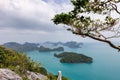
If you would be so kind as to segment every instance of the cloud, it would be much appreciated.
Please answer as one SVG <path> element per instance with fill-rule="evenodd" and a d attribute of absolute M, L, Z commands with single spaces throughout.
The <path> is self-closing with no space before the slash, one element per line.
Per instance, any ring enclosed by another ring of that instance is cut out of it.
<path fill-rule="evenodd" d="M 55 14 L 61 12 L 61 10 L 64 11 L 68 11 L 71 5 L 67 3 L 61 3 L 60 5 L 54 2 L 53 0 L 46 2 L 42 0 L 0 0 L 0 29 L 8 29 L 8 28 L 20 30 L 22 29 L 22 30 L 26 29 L 25 30 L 31 29 L 29 30 L 33 30 L 50 31 L 55 31 L 61 29 L 57 27 L 55 27 L 55 26 L 52 22 L 51 20 Z"/>
<path fill-rule="evenodd" d="M 7 29 L 9 30 L 0 30 L 0 44 L 2 44 L 8 42 L 17 42 L 21 43 L 28 42 L 37 42 L 35 43 L 39 42 L 37 43 L 48 41 L 56 42 L 61 41 L 65 42 L 70 41 L 79 41 L 77 42 L 82 41 L 80 42 L 84 41 L 85 42 L 86 41 L 87 43 L 87 39 L 83 38 L 81 40 L 79 36 L 76 36 L 72 34 L 72 33 L 65 30 L 66 31 L 63 31 L 59 30 L 61 31 L 56 31 L 52 33 L 51 32 L 49 33 L 50 32 L 41 31 L 27 30 L 19 31 L 21 30 L 17 31 L 19 30 Z"/>
<path fill-rule="evenodd" d="M 0 28 L 5 28 L 5 29 L 7 28 L 11 28 L 20 30 L 24 29 L 23 30 L 25 29 L 26 31 L 27 29 L 34 30 L 41 30 L 48 31 L 55 30 L 55 29 L 51 27 L 53 27 L 51 23 L 51 26 L 50 23 L 39 21 L 35 20 L 37 19 L 30 18 L 26 18 L 18 16 L 14 14 L 15 15 L 11 14 L 13 15 L 6 14 L 5 12 L 0 12 L 0 18 L 1 16 L 0 22 L 1 20 L 0 24 Z"/>
<path fill-rule="evenodd" d="M 58 26 L 54 25 L 54 24 L 51 20 L 54 16 L 55 14 L 63 12 L 68 12 L 72 7 L 69 1 L 67 0 L 32 0 L 0 0 L 0 40 L 1 38 L 0 43 L 3 43 L 11 41 L 20 42 L 24 42 L 28 41 L 33 42 L 52 41 L 64 41 L 70 38 L 71 34 L 68 34 L 66 30 L 60 25 Z M 71 38 L 72 40 L 72 37 Z"/>
<path fill-rule="evenodd" d="M 69 0 L 43 0 L 46 2 L 54 2 L 58 4 L 67 3 L 71 1 Z"/>
<path fill-rule="evenodd" d="M 61 25 L 58 26 L 54 25 L 52 21 L 51 20 L 54 16 L 55 14 L 63 12 L 67 12 L 71 10 L 73 7 L 70 2 L 70 0 L 0 0 L 0 40 L 1 38 L 0 43 L 8 42 L 11 41 L 24 42 L 28 41 L 33 42 L 52 41 L 71 41 L 69 40 L 81 41 L 90 42 L 91 40 L 87 38 L 88 39 L 82 39 L 78 36 L 73 35 L 71 32 L 67 32 Z M 116 15 L 115 16 L 116 18 Z"/>

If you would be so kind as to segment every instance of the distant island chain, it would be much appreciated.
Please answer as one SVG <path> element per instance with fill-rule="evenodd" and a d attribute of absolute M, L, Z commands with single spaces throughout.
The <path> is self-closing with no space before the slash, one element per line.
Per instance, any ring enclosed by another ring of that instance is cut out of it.
<path fill-rule="evenodd" d="M 46 42 L 40 45 L 41 44 L 35 43 L 29 43 L 27 42 L 23 44 L 20 44 L 15 42 L 11 42 L 3 44 L 3 46 L 7 47 L 14 50 L 18 52 L 23 52 L 36 50 L 40 52 L 45 52 L 58 51 L 62 51 L 62 53 L 61 53 L 56 54 L 55 52 L 54 56 L 58 58 L 60 58 L 60 62 L 63 63 L 92 63 L 93 62 L 93 58 L 89 57 L 85 55 L 73 52 L 63 52 L 64 50 L 64 46 L 66 46 L 70 48 L 78 48 L 82 47 L 83 43 L 79 43 L 72 41 L 70 42 L 63 43 L 61 42 L 54 43 L 52 42 Z M 52 44 L 55 48 L 46 47 L 45 45 L 47 44 L 48 45 Z M 61 46 L 62 44 L 62 47 L 57 46 L 60 45 Z"/>

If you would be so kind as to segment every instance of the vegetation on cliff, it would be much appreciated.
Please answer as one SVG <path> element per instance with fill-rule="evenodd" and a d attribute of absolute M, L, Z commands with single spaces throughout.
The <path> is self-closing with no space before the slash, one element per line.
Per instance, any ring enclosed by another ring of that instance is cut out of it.
<path fill-rule="evenodd" d="M 49 74 L 45 68 L 43 67 L 41 67 L 41 65 L 37 63 L 36 63 L 33 61 L 28 57 L 24 54 L 23 53 L 19 53 L 10 49 L 8 49 L 2 46 L 0 46 L 0 68 L 7 68 L 15 72 L 20 75 L 23 79 L 24 80 L 30 80 L 28 79 L 27 79 L 26 75 L 27 71 L 35 72 L 36 74 L 36 72 L 44 75 L 48 77 L 48 80 L 57 80 L 56 76 L 52 75 L 54 74 Z M 68 80 L 66 78 L 62 80 Z"/>
<path fill-rule="evenodd" d="M 54 54 L 55 57 L 61 58 L 60 61 L 60 62 L 65 63 L 90 63 L 94 60 L 92 58 L 82 54 L 78 54 L 73 52 L 65 52 L 58 54 Z"/>
<path fill-rule="evenodd" d="M 47 71 L 45 69 L 43 70 L 44 69 L 40 67 L 40 64 L 33 62 L 35 61 L 30 60 L 30 58 L 28 58 L 25 54 L 21 53 L 21 54 L 14 51 L 1 46 L 0 47 L 0 68 L 8 68 L 16 72 L 20 75 L 25 74 L 26 71 L 31 71 L 41 73 L 45 75 L 47 75 Z"/>

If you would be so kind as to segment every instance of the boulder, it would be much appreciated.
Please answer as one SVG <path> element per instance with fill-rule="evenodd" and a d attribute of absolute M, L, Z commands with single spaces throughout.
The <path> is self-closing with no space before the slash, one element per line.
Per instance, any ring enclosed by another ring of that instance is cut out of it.
<path fill-rule="evenodd" d="M 33 80 L 46 80 L 49 79 L 45 76 L 39 73 L 38 73 L 27 71 L 27 75 L 28 79 Z"/>
<path fill-rule="evenodd" d="M 0 80 L 23 80 L 22 77 L 21 77 L 17 74 L 9 69 L 5 69 L 1 68 L 0 71 Z M 27 74 L 25 74 L 29 80 L 48 80 L 47 76 L 45 76 L 41 74 L 40 73 L 27 71 Z"/>
<path fill-rule="evenodd" d="M 12 71 L 8 69 L 0 69 L 0 80 L 22 80 L 22 79 L 19 75 Z"/>

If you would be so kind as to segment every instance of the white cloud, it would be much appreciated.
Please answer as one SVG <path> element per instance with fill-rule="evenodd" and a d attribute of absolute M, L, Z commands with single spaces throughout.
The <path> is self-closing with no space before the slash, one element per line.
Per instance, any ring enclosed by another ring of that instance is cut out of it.
<path fill-rule="evenodd" d="M 60 5 L 52 1 L 50 2 L 45 2 L 41 0 L 0 0 L 0 14 L 2 18 L 1 20 L 0 18 L 0 21 L 3 21 L 0 23 L 0 27 L 8 27 L 25 29 L 23 28 L 32 29 L 39 29 L 46 30 L 48 27 L 48 32 L 49 30 L 49 29 L 54 30 L 55 26 L 54 28 L 50 27 L 54 25 L 53 24 L 51 20 L 57 12 L 58 13 L 62 11 L 60 10 L 64 11 L 68 11 L 71 7 L 71 5 L 67 3 L 60 4 Z"/>
<path fill-rule="evenodd" d="M 55 14 L 63 12 L 67 12 L 73 7 L 67 1 L 63 3 L 63 2 L 59 4 L 57 3 L 53 0 L 49 0 L 46 2 L 43 0 L 0 0 L 0 37 L 1 41 L 0 42 L 5 42 L 12 41 L 23 42 L 28 41 L 35 42 L 53 40 L 53 41 L 58 40 L 64 40 L 68 39 L 68 35 L 64 35 L 67 34 L 66 30 L 61 27 L 56 27 L 52 21 L 51 20 L 54 16 Z M 60 38 L 57 38 L 58 37 Z"/>

